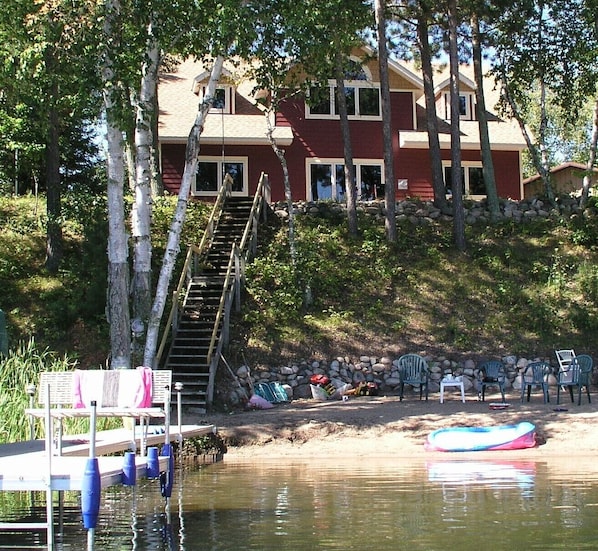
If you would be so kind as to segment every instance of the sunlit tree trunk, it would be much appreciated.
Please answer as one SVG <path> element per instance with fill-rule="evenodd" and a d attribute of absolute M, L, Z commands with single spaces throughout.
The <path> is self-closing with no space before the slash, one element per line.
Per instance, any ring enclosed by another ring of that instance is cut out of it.
<path fill-rule="evenodd" d="M 217 83 L 221 75 L 224 59 L 221 55 L 214 60 L 209 81 L 206 90 L 204 100 L 200 105 L 199 110 L 187 140 L 184 171 L 179 190 L 177 204 L 169 232 L 165 251 L 148 325 L 143 365 L 155 368 L 154 362 L 156 353 L 160 323 L 166 302 L 168 289 L 174 268 L 180 245 L 180 238 L 191 188 L 196 175 L 200 148 L 199 140 L 202 133 L 206 117 L 213 102 Z"/>
<path fill-rule="evenodd" d="M 152 186 L 152 161 L 154 110 L 156 103 L 157 80 L 160 56 L 151 21 L 148 26 L 148 39 L 146 60 L 143 65 L 140 90 L 136 107 L 135 142 L 135 190 L 131 221 L 133 244 L 133 251 L 132 308 L 134 325 L 133 338 L 133 352 L 135 359 L 141 359 L 143 342 L 151 308 L 151 270 L 152 248 L 151 238 Z"/>
<path fill-rule="evenodd" d="M 581 205 L 584 206 L 588 198 L 592 180 L 593 169 L 596 162 L 596 156 L 598 140 L 598 96 L 594 106 L 593 116 L 592 133 L 589 155 L 583 180 L 581 201 Z"/>
<path fill-rule="evenodd" d="M 108 249 L 108 282 L 107 315 L 110 326 L 111 360 L 110 368 L 131 368 L 131 338 L 129 308 L 129 285 L 128 248 L 124 210 L 124 185 L 125 181 L 123 151 L 123 134 L 117 123 L 114 75 L 111 60 L 110 52 L 107 48 L 104 54 L 104 63 L 101 69 L 103 88 L 104 105 L 106 116 L 108 222 L 109 226 Z M 107 43 L 115 41 L 112 31 L 114 27 L 118 28 L 117 21 L 120 6 L 117 0 L 108 0 L 105 7 L 106 11 L 103 29 L 104 36 Z"/>
<path fill-rule="evenodd" d="M 348 232 L 352 235 L 357 235 L 358 229 L 356 206 L 356 195 L 355 172 L 353 157 L 350 129 L 345 91 L 344 74 L 342 58 L 342 54 L 339 49 L 336 54 L 335 64 L 337 101 L 343 145 L 344 159 L 344 173 L 347 202 Z M 336 176 L 333 164 L 331 177 L 332 185 L 336 185 Z"/>
<path fill-rule="evenodd" d="M 424 15 L 420 15 L 417 22 L 417 29 L 419 48 L 421 58 L 426 110 L 426 126 L 428 134 L 429 154 L 432 176 L 432 183 L 434 198 L 434 205 L 446 214 L 449 209 L 447 204 L 438 128 L 438 119 L 436 110 L 435 93 L 434 89 L 432 59 L 428 37 L 428 24 Z"/>
<path fill-rule="evenodd" d="M 494 173 L 494 168 L 488 129 L 483 83 L 482 50 L 479 21 L 477 15 L 473 14 L 471 18 L 472 36 L 472 51 L 474 72 L 474 76 L 476 84 L 476 117 L 478 121 L 480 140 L 482 163 L 483 180 L 486 188 L 488 207 L 492 217 L 497 218 L 500 213 L 500 209 Z"/>

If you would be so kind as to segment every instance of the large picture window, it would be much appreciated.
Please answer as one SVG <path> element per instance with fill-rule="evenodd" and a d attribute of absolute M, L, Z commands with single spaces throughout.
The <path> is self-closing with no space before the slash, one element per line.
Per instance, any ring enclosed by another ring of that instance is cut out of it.
<path fill-rule="evenodd" d="M 481 163 L 473 162 L 464 162 L 461 167 L 462 185 L 462 193 L 465 196 L 480 197 L 485 197 L 487 193 L 485 185 Z M 450 196 L 452 193 L 451 183 L 452 173 L 452 167 L 448 164 L 444 164 L 444 173 L 446 194 Z"/>
<path fill-rule="evenodd" d="M 204 158 L 200 157 L 194 188 L 192 192 L 195 195 L 216 195 L 222 186 L 226 174 L 230 175 L 233 181 L 232 192 L 239 195 L 247 195 L 247 159 L 228 159 Z"/>
<path fill-rule="evenodd" d="M 308 180 L 307 190 L 308 200 L 330 200 L 342 202 L 346 201 L 346 194 L 344 178 L 344 164 L 342 160 L 309 160 L 307 174 Z M 357 189 L 357 200 L 368 201 L 384 198 L 384 185 L 382 181 L 382 164 L 376 161 L 357 160 L 354 165 L 356 182 L 358 182 Z"/>
<path fill-rule="evenodd" d="M 348 115 L 352 118 L 381 118 L 380 87 L 363 82 L 350 83 L 345 86 L 344 90 L 347 106 Z M 337 87 L 332 84 L 322 88 L 311 88 L 310 95 L 306 108 L 308 118 L 338 118 L 338 109 L 336 95 Z"/>

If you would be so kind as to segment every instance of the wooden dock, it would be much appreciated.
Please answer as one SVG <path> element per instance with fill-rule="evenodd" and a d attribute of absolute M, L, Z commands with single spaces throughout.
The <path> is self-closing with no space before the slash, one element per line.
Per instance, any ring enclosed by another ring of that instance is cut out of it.
<path fill-rule="evenodd" d="M 89 440 L 89 435 L 63 436 L 60 456 L 56 454 L 56 448 L 49 439 L 25 441 L 0 445 L 0 491 L 37 491 L 46 492 L 47 522 L 0 522 L 0 531 L 29 530 L 46 530 L 48 535 L 47 549 L 54 550 L 54 517 L 52 493 L 56 491 L 81 491 L 84 486 L 84 476 L 92 444 Z M 96 432 L 93 444 L 94 455 L 97 459 L 101 485 L 101 489 L 116 485 L 122 484 L 125 459 L 124 451 L 138 450 L 167 443 L 181 442 L 186 438 L 202 436 L 215 432 L 214 425 L 171 425 L 168 431 L 163 427 L 150 426 L 144 438 L 127 428 Z M 136 479 L 147 478 L 147 457 L 136 455 L 135 460 Z M 169 457 L 159 456 L 158 460 L 160 473 L 168 470 Z"/>
<path fill-rule="evenodd" d="M 46 462 L 45 453 L 36 452 L 13 457 L 0 457 L 0 491 L 44 491 L 49 489 L 48 478 L 44 470 L 40 468 L 40 462 Z M 68 457 L 61 456 L 52 458 L 51 491 L 81 491 L 87 458 L 81 457 Z M 101 487 L 104 488 L 122 483 L 124 456 L 115 456 L 111 457 L 98 457 L 98 464 L 100 473 Z M 137 478 L 145 478 L 147 470 L 147 459 L 136 455 L 135 462 Z M 159 457 L 161 471 L 166 468 L 168 457 Z"/>
<path fill-rule="evenodd" d="M 44 467 L 48 461 L 45 449 L 45 441 L 41 439 L 0 445 L 0 491 L 13 491 L 46 490 L 48 485 Z M 53 490 L 79 490 L 86 459 L 89 455 L 90 442 L 86 435 L 64 436 L 61 456 L 52 455 L 51 461 Z M 136 442 L 132 441 L 132 431 L 123 428 L 97 432 L 95 446 L 96 455 L 98 459 L 103 487 L 121 483 L 123 456 L 105 457 L 107 455 L 121 453 L 130 450 L 139 449 L 141 437 L 136 437 Z M 212 425 L 182 425 L 179 430 L 178 426 L 171 427 L 172 432 L 168 436 L 163 432 L 148 433 L 145 440 L 147 446 L 157 446 L 165 443 L 166 437 L 171 442 L 176 442 L 213 433 L 216 428 Z M 139 479 L 145 475 L 146 457 L 136 456 L 136 464 Z"/>

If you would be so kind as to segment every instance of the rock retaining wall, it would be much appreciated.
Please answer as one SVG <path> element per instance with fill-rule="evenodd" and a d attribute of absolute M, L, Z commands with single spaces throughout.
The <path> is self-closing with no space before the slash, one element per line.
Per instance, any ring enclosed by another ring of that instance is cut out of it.
<path fill-rule="evenodd" d="M 356 386 L 362 382 L 375 382 L 382 394 L 397 394 L 399 387 L 398 358 L 364 356 L 354 361 L 345 357 L 337 357 L 331 361 L 315 360 L 309 362 L 305 360 L 285 366 L 270 368 L 265 367 L 252 371 L 246 366 L 239 367 L 236 372 L 239 382 L 248 393 L 254 384 L 262 382 L 279 382 L 287 388 L 287 393 L 293 398 L 311 398 L 309 379 L 314 374 L 323 374 L 328 376 L 338 389 L 345 384 Z M 469 358 L 460 362 L 444 357 L 431 358 L 421 354 L 426 358 L 430 371 L 429 393 L 439 392 L 441 379 L 447 375 L 461 376 L 464 383 L 465 393 L 478 395 L 479 364 Z M 507 355 L 501 358 L 507 373 L 506 389 L 521 391 L 521 371 L 532 361 L 551 361 L 547 358 L 535 358 L 531 359 Z M 240 403 L 245 392 L 237 388 L 230 397 L 232 403 Z M 549 384 L 556 385 L 556 379 L 553 375 L 549 375 Z M 555 359 L 552 367 L 555 372 L 557 368 Z M 408 386 L 406 392 L 410 391 Z"/>
<path fill-rule="evenodd" d="M 501 199 L 499 220 L 511 220 L 517 222 L 523 222 L 535 219 L 562 216 L 572 216 L 576 215 L 593 216 L 597 214 L 595 207 L 579 208 L 579 197 L 564 196 L 558 196 L 556 207 L 552 207 L 547 203 L 537 198 L 519 201 Z M 435 222 L 452 221 L 452 215 L 444 214 L 429 201 L 422 201 L 415 199 L 407 199 L 397 202 L 395 206 L 396 218 L 398 223 L 408 221 L 414 224 L 423 224 Z M 326 201 L 318 202 L 299 201 L 293 204 L 294 214 L 320 216 L 330 212 L 339 214 L 344 214 L 346 210 L 346 203 Z M 492 218 L 488 209 L 486 200 L 478 201 L 464 200 L 465 222 L 470 225 L 489 222 Z M 358 202 L 357 210 L 384 221 L 386 210 L 384 201 Z M 280 218 L 288 218 L 288 207 L 286 202 L 277 202 L 272 205 L 275 212 Z"/>

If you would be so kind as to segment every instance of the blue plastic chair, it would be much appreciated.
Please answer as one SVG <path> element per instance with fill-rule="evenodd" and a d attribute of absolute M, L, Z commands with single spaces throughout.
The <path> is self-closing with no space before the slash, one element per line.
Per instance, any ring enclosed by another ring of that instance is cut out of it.
<path fill-rule="evenodd" d="M 419 387 L 420 401 L 425 390 L 425 399 L 428 400 L 429 369 L 426 360 L 422 357 L 416 354 L 405 354 L 398 359 L 400 387 L 400 401 L 402 401 L 404 396 L 404 389 L 405 383 L 414 387 Z"/>
<path fill-rule="evenodd" d="M 593 369 L 593 359 L 588 355 L 582 354 L 574 357 L 568 366 L 559 369 L 557 376 L 557 406 L 560 401 L 560 390 L 568 387 L 572 403 L 574 402 L 573 389 L 578 388 L 578 406 L 581 402 L 582 388 L 585 387 L 588 399 L 588 403 L 591 403 L 590 391 L 589 388 L 591 381 L 591 377 Z"/>
<path fill-rule="evenodd" d="M 503 404 L 505 401 L 505 392 L 506 374 L 504 364 L 498 360 L 491 360 L 485 362 L 480 365 L 479 370 L 480 377 L 479 380 L 479 395 L 481 401 L 485 401 L 485 396 L 486 388 L 491 386 L 498 387 L 501 393 Z"/>
<path fill-rule="evenodd" d="M 542 388 L 544 403 L 549 402 L 548 381 L 548 376 L 551 370 L 550 366 L 547 362 L 541 361 L 529 363 L 527 366 L 521 373 L 521 402 L 525 401 L 523 400 L 527 389 L 527 401 L 529 403 L 532 387 L 538 387 Z"/>

